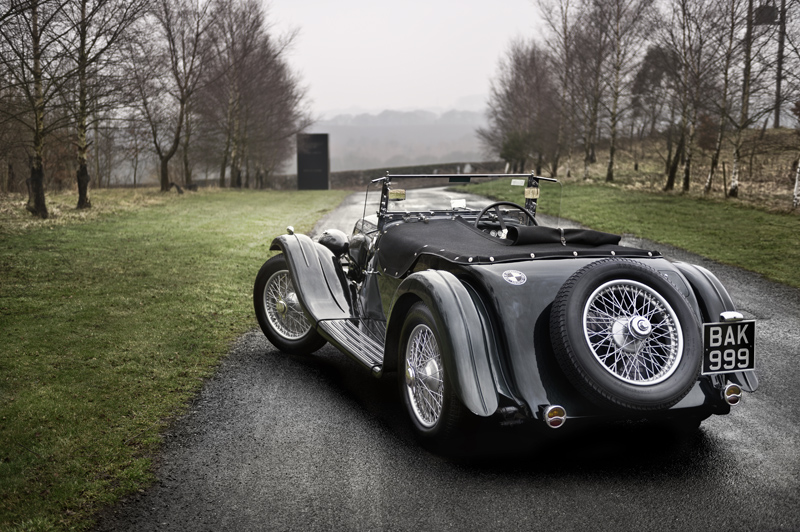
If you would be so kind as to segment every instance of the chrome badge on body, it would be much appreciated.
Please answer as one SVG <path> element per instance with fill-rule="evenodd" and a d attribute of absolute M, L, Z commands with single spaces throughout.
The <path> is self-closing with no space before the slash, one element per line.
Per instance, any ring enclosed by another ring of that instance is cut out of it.
<path fill-rule="evenodd" d="M 523 285 L 527 281 L 527 277 L 524 273 L 516 270 L 505 270 L 502 275 L 505 281 L 513 285 Z"/>

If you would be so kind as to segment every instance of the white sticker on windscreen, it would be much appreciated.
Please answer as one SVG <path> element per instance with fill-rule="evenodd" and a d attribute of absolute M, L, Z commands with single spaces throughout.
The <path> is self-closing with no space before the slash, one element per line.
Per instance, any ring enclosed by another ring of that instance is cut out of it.
<path fill-rule="evenodd" d="M 513 285 L 520 285 L 524 284 L 527 280 L 526 274 L 516 270 L 507 270 L 502 273 L 504 280 Z"/>

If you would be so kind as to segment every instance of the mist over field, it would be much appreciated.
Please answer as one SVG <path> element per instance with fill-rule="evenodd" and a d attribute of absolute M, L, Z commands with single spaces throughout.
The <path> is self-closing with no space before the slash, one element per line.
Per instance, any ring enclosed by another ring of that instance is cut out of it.
<path fill-rule="evenodd" d="M 477 128 L 485 125 L 485 118 L 482 112 L 453 110 L 439 114 L 429 111 L 420 110 L 416 111 L 386 111 L 376 114 L 343 114 L 316 122 L 309 130 L 310 133 L 329 133 L 331 170 L 336 171 L 450 162 L 477 162 L 485 159 L 475 132 Z M 296 168 L 294 163 L 286 171 L 293 174 Z"/>

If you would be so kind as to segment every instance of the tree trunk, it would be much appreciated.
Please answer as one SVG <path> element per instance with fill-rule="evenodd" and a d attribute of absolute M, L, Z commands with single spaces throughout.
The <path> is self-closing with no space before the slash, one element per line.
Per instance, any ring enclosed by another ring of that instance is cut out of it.
<path fill-rule="evenodd" d="M 46 205 L 44 190 L 44 173 L 41 159 L 35 156 L 32 158 L 31 171 L 31 177 L 26 182 L 29 196 L 26 209 L 34 215 L 46 220 L 49 215 Z"/>
<path fill-rule="evenodd" d="M 97 188 L 102 188 L 102 174 L 100 170 L 99 131 L 99 118 L 95 112 L 94 131 L 94 164 Z"/>
<path fill-rule="evenodd" d="M 133 168 L 133 188 L 136 189 L 137 185 L 138 166 L 139 160 L 139 153 L 137 148 L 134 152 L 132 164 Z"/>
<path fill-rule="evenodd" d="M 606 177 L 606 182 L 614 182 L 614 173 L 615 157 L 617 136 L 618 122 L 619 118 L 618 111 L 618 99 L 619 95 L 615 93 L 612 99 L 612 107 L 610 121 L 611 119 L 611 131 L 609 151 L 609 160 Z"/>
<path fill-rule="evenodd" d="M 191 170 L 189 154 L 191 133 L 190 114 L 188 108 L 184 116 L 184 132 L 182 149 L 184 176 L 184 185 L 192 185 L 192 170 Z"/>
<path fill-rule="evenodd" d="M 76 176 L 79 196 L 76 209 L 91 209 L 91 204 L 88 194 L 90 178 L 87 165 L 87 118 L 88 114 L 87 91 L 87 39 L 86 0 L 81 2 L 81 19 L 79 25 L 79 44 L 77 69 L 79 90 L 78 99 L 77 138 L 77 151 L 78 167 Z"/>
<path fill-rule="evenodd" d="M 683 152 L 684 146 L 684 135 L 681 134 L 668 172 L 667 181 L 663 191 L 670 191 L 674 189 L 674 186 L 677 172 Z"/>
<path fill-rule="evenodd" d="M 730 188 L 728 192 L 729 197 L 738 198 L 739 180 L 741 152 L 740 140 L 737 136 L 737 140 L 734 147 L 733 161 Z"/>
<path fill-rule="evenodd" d="M 589 123 L 585 124 L 584 149 L 583 174 L 583 179 L 586 180 L 588 179 L 590 159 L 591 158 L 590 141 L 590 127 Z"/>
<path fill-rule="evenodd" d="M 558 175 L 558 171 L 560 156 L 561 147 L 560 146 L 555 150 L 557 151 L 553 154 L 553 158 L 550 166 L 551 170 L 550 171 L 551 177 L 556 178 Z"/>
<path fill-rule="evenodd" d="M 79 196 L 77 207 L 77 209 L 86 209 L 91 208 L 91 203 L 88 196 L 88 189 L 90 178 L 84 154 L 84 159 L 79 164 L 77 172 L 77 180 Z M 135 177 L 134 179 L 134 186 L 135 184 Z"/>
<path fill-rule="evenodd" d="M 696 106 L 693 105 L 693 110 L 691 120 L 688 126 L 689 128 L 689 134 L 686 141 L 685 154 L 683 182 L 682 189 L 684 192 L 688 192 L 690 188 L 691 172 L 691 168 L 693 157 L 694 140 L 696 129 L 696 125 L 697 115 Z"/>
<path fill-rule="evenodd" d="M 589 177 L 589 168 L 590 154 L 588 145 L 586 145 L 585 148 L 585 152 L 583 170 L 583 179 L 588 181 Z"/>
<path fill-rule="evenodd" d="M 169 170 L 168 168 L 169 158 L 162 156 L 160 158 L 160 188 L 161 192 L 169 192 L 170 188 L 169 177 Z"/>
<path fill-rule="evenodd" d="M 229 146 L 227 141 L 226 143 L 225 151 L 224 151 L 220 168 L 220 172 L 219 183 L 220 188 L 224 188 L 226 185 L 226 174 L 228 159 L 228 154 Z"/>
<path fill-rule="evenodd" d="M 606 182 L 614 182 L 614 175 L 615 153 L 616 149 L 615 142 L 616 138 L 615 132 L 612 132 L 612 138 L 609 150 L 609 160 L 607 170 L 606 178 Z"/>
<path fill-rule="evenodd" d="M 673 151 L 673 141 L 675 125 L 675 106 L 673 101 L 673 105 L 670 106 L 670 118 L 669 125 L 667 131 L 667 155 L 665 163 L 665 175 L 669 175 L 670 170 L 672 163 Z"/>
<path fill-rule="evenodd" d="M 743 69 L 743 78 L 740 121 L 737 125 L 737 129 L 734 152 L 733 164 L 730 189 L 728 195 L 735 198 L 738 197 L 739 179 L 741 160 L 742 134 L 747 127 L 749 119 L 749 105 L 752 43 L 753 23 L 753 0 L 748 0 L 747 16 L 746 21 L 746 30 L 744 42 L 745 48 L 745 53 Z"/>
<path fill-rule="evenodd" d="M 711 190 L 713 178 L 719 163 L 719 160 L 721 152 L 725 126 L 725 110 L 727 106 L 725 97 L 723 97 L 723 112 L 720 117 L 714 151 L 712 154 L 709 171 L 704 188 L 704 194 L 709 194 Z M 725 90 L 727 91 L 727 76 L 726 74 Z"/>
<path fill-rule="evenodd" d="M 783 60 L 784 58 L 784 44 L 786 32 L 786 0 L 781 0 L 781 5 L 779 15 L 779 30 L 777 58 L 776 79 L 775 104 L 774 117 L 774 123 L 773 128 L 780 128 L 780 119 L 782 99 Z"/>
<path fill-rule="evenodd" d="M 38 16 L 38 2 L 32 2 L 31 32 L 32 38 L 33 64 L 34 92 L 34 112 L 33 155 L 31 159 L 31 176 L 27 182 L 29 195 L 26 209 L 35 216 L 45 219 L 49 216 L 46 205 L 44 190 L 43 154 L 44 150 L 44 113 L 45 109 L 41 63 L 41 55 Z"/>
<path fill-rule="evenodd" d="M 796 209 L 800 203 L 800 158 L 799 156 L 797 168 L 795 174 L 795 182 L 793 194 L 793 209 Z"/>
<path fill-rule="evenodd" d="M 610 115 L 611 131 L 609 153 L 609 162 L 606 177 L 606 182 L 613 182 L 618 123 L 619 121 L 619 101 L 621 90 L 621 71 L 622 67 L 621 60 L 622 55 L 621 48 L 619 22 L 619 17 L 616 21 L 615 41 L 614 45 L 615 49 L 614 58 L 614 76 L 612 92 L 612 106 Z"/>
<path fill-rule="evenodd" d="M 673 141 L 673 133 L 671 128 L 667 135 L 667 154 L 665 162 L 665 175 L 668 175 L 671 167 L 672 159 L 673 154 L 672 153 L 673 145 L 672 147 Z"/>

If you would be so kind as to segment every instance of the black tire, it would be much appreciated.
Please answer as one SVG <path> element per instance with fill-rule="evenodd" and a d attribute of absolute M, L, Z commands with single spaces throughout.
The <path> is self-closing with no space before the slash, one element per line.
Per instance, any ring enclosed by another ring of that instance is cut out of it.
<path fill-rule="evenodd" d="M 600 406 L 633 411 L 650 411 L 667 409 L 680 401 L 693 387 L 700 373 L 702 346 L 699 324 L 687 300 L 667 278 L 643 263 L 628 259 L 613 258 L 596 261 L 580 269 L 564 283 L 553 302 L 550 326 L 554 353 L 565 374 L 576 388 L 588 398 Z"/>
<path fill-rule="evenodd" d="M 312 353 L 325 345 L 326 340 L 316 332 L 307 319 L 298 301 L 284 255 L 279 253 L 264 263 L 256 277 L 253 294 L 255 311 L 258 322 L 265 335 L 276 348 L 286 353 L 299 355 Z"/>
<path fill-rule="evenodd" d="M 415 435 L 425 444 L 440 450 L 464 430 L 473 416 L 453 391 L 449 376 L 453 370 L 447 366 L 441 350 L 446 348 L 441 338 L 430 310 L 423 302 L 413 304 L 406 317 L 401 331 L 398 357 L 398 382 L 403 402 L 410 418 Z"/>

